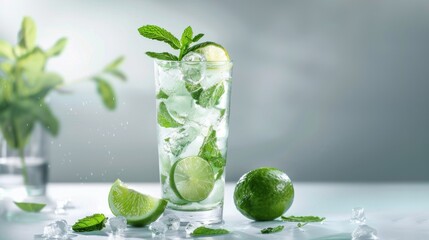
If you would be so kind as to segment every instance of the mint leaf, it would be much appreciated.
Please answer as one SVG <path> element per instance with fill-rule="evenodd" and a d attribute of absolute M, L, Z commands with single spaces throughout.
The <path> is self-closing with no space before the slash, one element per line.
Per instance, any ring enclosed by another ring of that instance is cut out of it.
<path fill-rule="evenodd" d="M 161 60 L 174 61 L 178 61 L 178 58 L 174 55 L 170 53 L 166 52 L 159 53 L 153 52 L 146 52 L 146 56 L 147 55 L 150 57 L 155 58 Z"/>
<path fill-rule="evenodd" d="M 16 110 L 18 110 L 27 115 L 31 115 L 33 119 L 40 122 L 44 128 L 54 136 L 58 135 L 59 129 L 59 122 L 57 118 L 53 114 L 48 105 L 42 102 L 38 102 L 33 100 L 21 100 L 14 104 Z"/>
<path fill-rule="evenodd" d="M 40 212 L 46 205 L 47 204 L 40 203 L 22 202 L 14 202 L 14 204 L 22 210 L 28 212 Z"/>
<path fill-rule="evenodd" d="M 178 39 L 173 35 L 169 32 L 163 28 L 153 25 L 147 25 L 140 27 L 138 30 L 141 35 L 147 38 L 151 39 L 165 42 L 175 49 L 180 49 L 181 45 Z"/>
<path fill-rule="evenodd" d="M 280 225 L 275 227 L 270 227 L 262 229 L 261 232 L 263 234 L 267 234 L 279 232 L 283 230 L 284 228 L 284 226 Z"/>
<path fill-rule="evenodd" d="M 190 52 L 193 52 L 200 48 L 204 47 L 208 45 L 216 45 L 220 46 L 219 44 L 212 42 L 207 41 L 207 42 L 200 43 L 192 46 L 193 47 L 190 47 L 184 51 L 183 56 L 184 56 Z"/>
<path fill-rule="evenodd" d="M 191 95 L 193 99 L 198 100 L 203 90 L 201 85 L 199 84 L 194 84 L 187 82 L 185 82 L 185 86 L 187 90 Z"/>
<path fill-rule="evenodd" d="M 193 236 L 204 236 L 217 235 L 221 235 L 231 233 L 227 230 L 225 229 L 216 229 L 208 228 L 203 226 L 195 229 L 191 234 Z"/>
<path fill-rule="evenodd" d="M 117 58 L 107 65 L 104 69 L 104 71 L 108 72 L 114 70 L 115 70 L 123 63 L 124 59 L 124 58 L 125 57 L 121 56 Z"/>
<path fill-rule="evenodd" d="M 326 219 L 325 217 L 311 216 L 291 216 L 285 217 L 287 216 L 281 216 L 281 218 L 283 221 L 290 222 L 299 222 L 303 223 L 314 222 L 320 222 Z"/>
<path fill-rule="evenodd" d="M 223 94 L 224 94 L 225 90 L 223 83 L 224 82 L 219 82 L 219 83 L 203 91 L 199 97 L 197 103 L 201 106 L 205 108 L 210 108 L 216 105 Z"/>
<path fill-rule="evenodd" d="M 299 223 L 298 222 L 297 227 L 300 228 L 308 224 L 308 222 L 304 222 L 306 223 Z"/>
<path fill-rule="evenodd" d="M 178 123 L 170 114 L 168 111 L 166 106 L 164 102 L 161 102 L 159 106 L 157 117 L 159 125 L 165 128 L 176 128 L 182 126 L 183 124 Z"/>
<path fill-rule="evenodd" d="M 29 17 L 24 17 L 24 18 L 21 25 L 21 29 L 18 35 L 18 39 L 19 45 L 23 48 L 28 50 L 32 50 L 35 46 L 36 34 L 36 26 L 33 20 Z"/>
<path fill-rule="evenodd" d="M 18 58 L 16 65 L 16 68 L 21 71 L 28 71 L 32 73 L 37 72 L 43 71 L 47 60 L 46 56 L 40 48 L 36 48 L 30 52 L 27 53 Z"/>
<path fill-rule="evenodd" d="M 199 33 L 201 34 L 197 34 L 192 40 L 194 42 L 196 42 L 200 40 L 204 35 L 205 34 Z"/>
<path fill-rule="evenodd" d="M 217 168 L 222 168 L 225 166 L 226 162 L 217 146 L 216 141 L 217 143 L 216 131 L 212 128 L 214 127 L 210 127 L 208 134 L 204 139 L 203 143 L 200 149 L 198 156 L 206 160 L 210 163 L 212 167 Z"/>
<path fill-rule="evenodd" d="M 124 81 L 128 80 L 127 79 L 126 75 L 121 71 L 116 69 L 115 70 L 111 70 L 106 73 L 115 77 L 120 80 Z"/>
<path fill-rule="evenodd" d="M 3 57 L 9 59 L 13 59 L 15 58 L 14 55 L 12 46 L 7 42 L 2 40 L 0 40 L 0 57 Z"/>
<path fill-rule="evenodd" d="M 116 103 L 115 94 L 112 87 L 111 86 L 107 81 L 99 77 L 95 77 L 93 78 L 96 82 L 97 86 L 97 90 L 101 97 L 104 105 L 110 110 L 112 110 L 116 108 Z"/>
<path fill-rule="evenodd" d="M 72 226 L 73 231 L 78 232 L 84 232 L 97 231 L 102 230 L 105 226 L 105 222 L 107 221 L 107 217 L 104 216 L 104 214 L 93 214 L 95 215 L 84 217 L 86 218 L 80 219 Z"/>
<path fill-rule="evenodd" d="M 158 94 L 156 96 L 157 99 L 167 99 L 169 97 L 164 91 L 160 90 L 159 90 Z"/>
<path fill-rule="evenodd" d="M 187 49 L 189 45 L 193 40 L 193 31 L 191 27 L 189 25 L 184 31 L 182 34 L 181 39 L 181 49 Z"/>
<path fill-rule="evenodd" d="M 65 38 L 61 38 L 55 43 L 53 47 L 46 51 L 46 55 L 50 57 L 56 56 L 60 55 L 63 50 L 65 47 L 67 43 L 67 39 Z"/>

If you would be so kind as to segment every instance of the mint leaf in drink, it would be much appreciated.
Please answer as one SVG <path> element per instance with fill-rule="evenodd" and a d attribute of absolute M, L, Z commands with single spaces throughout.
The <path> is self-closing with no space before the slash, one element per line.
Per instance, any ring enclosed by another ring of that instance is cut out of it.
<path fill-rule="evenodd" d="M 57 56 L 61 54 L 61 53 L 64 49 L 67 43 L 67 39 L 66 38 L 62 38 L 58 40 L 51 48 L 46 51 L 46 55 L 49 57 Z"/>
<path fill-rule="evenodd" d="M 14 202 L 14 204 L 22 210 L 26 212 L 40 212 L 46 205 L 47 204 L 40 203 L 22 202 Z"/>
<path fill-rule="evenodd" d="M 178 122 L 172 117 L 168 111 L 166 106 L 164 102 L 161 102 L 159 106 L 158 115 L 157 114 L 158 124 L 161 126 L 165 128 L 176 128 L 181 126 L 184 125 Z"/>
<path fill-rule="evenodd" d="M 155 58 L 160 60 L 173 61 L 178 61 L 178 58 L 174 55 L 170 53 L 166 52 L 159 53 L 153 52 L 146 52 L 146 56 L 147 55 L 150 57 Z"/>
<path fill-rule="evenodd" d="M 34 21 L 29 17 L 24 17 L 23 21 L 22 22 L 21 29 L 18 35 L 18 38 L 19 46 L 23 48 L 28 50 L 32 50 L 35 46 L 36 42 L 36 26 Z"/>
<path fill-rule="evenodd" d="M 105 222 L 107 221 L 107 217 L 104 216 L 104 214 L 93 214 L 95 215 L 84 217 L 86 218 L 80 219 L 72 226 L 73 231 L 78 232 L 84 232 L 97 231 L 102 230 L 105 226 Z"/>
<path fill-rule="evenodd" d="M 230 233 L 228 230 L 224 229 L 216 229 L 208 228 L 203 226 L 195 229 L 191 234 L 193 236 L 206 236 L 217 235 L 221 235 Z"/>
<path fill-rule="evenodd" d="M 284 228 L 284 226 L 282 225 L 281 225 L 274 227 L 270 227 L 262 229 L 261 232 L 263 234 L 267 234 L 279 232 L 283 230 Z"/>
<path fill-rule="evenodd" d="M 156 96 L 157 99 L 167 99 L 169 97 L 164 91 L 160 90 L 159 90 L 158 94 Z"/>
<path fill-rule="evenodd" d="M 193 42 L 197 42 L 205 35 L 201 33 L 199 34 L 197 34 L 192 40 Z"/>
<path fill-rule="evenodd" d="M 316 222 L 320 222 L 326 219 L 325 217 L 311 216 L 291 216 L 285 217 L 287 216 L 281 216 L 281 218 L 283 221 L 290 222 L 299 222 L 303 223 Z"/>
<path fill-rule="evenodd" d="M 217 141 L 216 132 L 213 128 L 214 127 L 210 127 L 208 134 L 205 138 L 199 152 L 198 156 L 208 161 L 212 167 L 219 169 L 223 168 L 225 166 L 226 162 L 216 144 Z"/>
<path fill-rule="evenodd" d="M 176 49 L 180 49 L 181 45 L 178 39 L 173 35 L 169 32 L 163 28 L 153 25 L 147 25 L 140 27 L 138 30 L 141 35 L 147 38 L 151 39 L 165 42 L 169 44 L 172 48 Z"/>
<path fill-rule="evenodd" d="M 187 82 L 186 81 L 185 86 L 187 90 L 191 95 L 193 99 L 198 100 L 203 90 L 201 85 L 199 84 L 194 84 Z"/>
<path fill-rule="evenodd" d="M 203 91 L 202 92 L 197 102 L 199 105 L 205 108 L 210 108 L 218 104 L 219 100 L 224 93 L 225 93 L 225 89 L 223 83 L 224 82 L 219 82 L 219 83 Z"/>

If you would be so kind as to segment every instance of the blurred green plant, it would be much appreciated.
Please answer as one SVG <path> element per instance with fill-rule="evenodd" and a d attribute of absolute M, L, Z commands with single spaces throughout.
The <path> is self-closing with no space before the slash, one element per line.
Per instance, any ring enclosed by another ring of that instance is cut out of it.
<path fill-rule="evenodd" d="M 18 36 L 18 44 L 14 46 L 6 41 L 0 40 L 0 126 L 3 137 L 11 148 L 17 150 L 21 159 L 23 178 L 27 185 L 27 173 L 24 156 L 24 150 L 36 124 L 40 123 L 48 133 L 55 136 L 59 133 L 59 122 L 57 118 L 53 113 L 45 100 L 46 96 L 54 90 L 64 85 L 63 78 L 57 73 L 46 71 L 46 66 L 49 59 L 60 55 L 64 49 L 67 43 L 67 38 L 60 38 L 51 48 L 44 50 L 36 45 L 36 26 L 34 21 L 29 17 L 24 17 Z M 126 76 L 119 68 L 124 59 L 123 57 L 119 57 L 109 64 L 98 73 L 84 79 L 95 83 L 99 94 L 106 108 L 112 110 L 116 108 L 117 103 L 114 90 L 107 79 L 109 77 L 119 79 L 125 82 Z"/>

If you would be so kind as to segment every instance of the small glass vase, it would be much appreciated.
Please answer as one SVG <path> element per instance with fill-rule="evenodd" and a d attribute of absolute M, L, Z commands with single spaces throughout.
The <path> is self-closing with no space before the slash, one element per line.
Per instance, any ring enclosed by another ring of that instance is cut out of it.
<path fill-rule="evenodd" d="M 44 196 L 46 192 L 46 187 L 48 179 L 48 160 L 46 156 L 47 139 L 47 135 L 42 127 L 37 126 L 32 133 L 24 151 L 24 157 L 21 158 L 17 149 L 10 148 L 0 132 L 0 191 L 11 192 L 17 189 L 25 187 L 27 193 L 29 197 Z"/>

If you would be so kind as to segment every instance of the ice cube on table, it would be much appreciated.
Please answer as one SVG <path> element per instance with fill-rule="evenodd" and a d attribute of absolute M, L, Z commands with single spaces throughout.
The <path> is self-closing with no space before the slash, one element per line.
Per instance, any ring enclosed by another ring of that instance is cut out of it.
<path fill-rule="evenodd" d="M 151 231 L 152 235 L 152 237 L 161 237 L 165 236 L 166 230 L 167 232 L 167 227 L 164 223 L 160 222 L 154 222 L 149 225 L 149 230 Z"/>
<path fill-rule="evenodd" d="M 364 224 L 366 222 L 366 218 L 364 210 L 364 208 L 360 207 L 356 207 L 352 209 L 352 215 L 350 221 L 353 223 L 360 224 Z"/>
<path fill-rule="evenodd" d="M 55 214 L 59 215 L 63 215 L 67 213 L 66 210 L 67 209 L 73 208 L 72 202 L 68 199 L 64 199 L 56 201 L 56 207 L 54 211 Z"/>
<path fill-rule="evenodd" d="M 127 221 L 125 217 L 121 216 L 119 216 L 115 217 L 109 218 L 109 223 L 112 233 L 116 234 L 121 233 L 125 231 L 127 227 Z"/>
<path fill-rule="evenodd" d="M 43 236 L 44 237 L 50 239 L 50 238 L 57 239 L 67 239 L 67 238 L 69 231 L 69 227 L 66 221 L 67 220 L 58 220 L 44 227 Z"/>
<path fill-rule="evenodd" d="M 360 225 L 352 232 L 351 237 L 352 235 L 352 240 L 373 240 L 380 239 L 377 237 L 377 233 L 376 229 L 364 224 L 365 225 Z"/>
<path fill-rule="evenodd" d="M 180 219 L 177 215 L 173 214 L 167 214 L 163 216 L 158 220 L 163 223 L 167 226 L 168 230 L 178 230 L 180 226 Z"/>
<path fill-rule="evenodd" d="M 191 235 L 196 228 L 203 226 L 204 225 L 200 222 L 190 222 L 186 225 L 185 230 L 187 235 Z"/>

